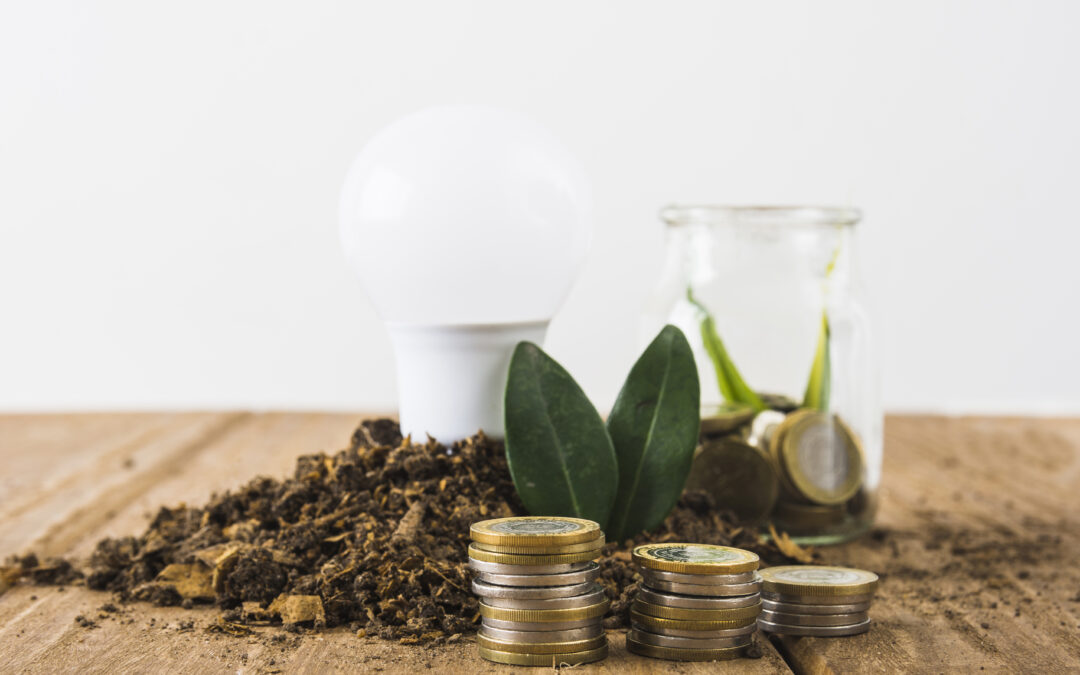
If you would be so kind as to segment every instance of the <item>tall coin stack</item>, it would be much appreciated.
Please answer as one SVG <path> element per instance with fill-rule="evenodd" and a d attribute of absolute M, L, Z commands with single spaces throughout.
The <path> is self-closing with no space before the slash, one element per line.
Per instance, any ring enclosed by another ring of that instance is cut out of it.
<path fill-rule="evenodd" d="M 878 578 L 873 572 L 849 568 L 805 565 L 772 567 L 761 570 L 762 582 L 763 609 L 757 624 L 763 631 L 795 636 L 842 636 L 859 634 L 869 630 L 870 620 L 868 613 L 873 595 L 877 588 Z"/>
<path fill-rule="evenodd" d="M 518 517 L 482 521 L 471 525 L 470 566 L 474 572 L 472 589 L 480 599 L 481 626 L 478 639 L 480 657 L 494 662 L 526 666 L 576 665 L 605 659 L 608 653 L 607 641 L 601 622 L 610 604 L 601 587 L 595 583 L 600 568 L 594 561 L 605 541 L 598 523 L 584 519 L 553 517 Z"/>
<path fill-rule="evenodd" d="M 701 661 L 724 660 L 738 657 L 752 641 L 758 615 L 762 607 L 760 596 L 761 578 L 757 573 L 760 558 L 754 553 L 737 548 L 700 544 L 667 543 L 638 546 L 631 556 L 641 568 L 643 583 L 631 607 L 632 630 L 627 637 L 627 650 L 640 655 L 678 661 Z"/>

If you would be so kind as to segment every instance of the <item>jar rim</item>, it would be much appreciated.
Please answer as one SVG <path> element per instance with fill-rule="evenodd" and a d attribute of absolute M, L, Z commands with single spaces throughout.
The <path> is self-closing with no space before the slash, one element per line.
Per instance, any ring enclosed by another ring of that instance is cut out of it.
<path fill-rule="evenodd" d="M 862 212 L 856 208 L 800 205 L 779 206 L 749 205 L 686 205 L 672 204 L 660 209 L 659 217 L 670 227 L 689 225 L 752 225 L 785 226 L 854 226 L 861 218 Z"/>

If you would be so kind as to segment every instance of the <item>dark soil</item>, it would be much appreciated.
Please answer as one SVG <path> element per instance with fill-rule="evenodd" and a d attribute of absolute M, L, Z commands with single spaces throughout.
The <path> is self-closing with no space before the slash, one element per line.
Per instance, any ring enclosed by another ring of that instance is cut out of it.
<path fill-rule="evenodd" d="M 395 422 L 386 419 L 364 421 L 353 435 L 349 447 L 333 455 L 319 454 L 299 457 L 293 477 L 283 480 L 260 477 L 199 507 L 162 508 L 142 536 L 101 540 L 89 562 L 88 587 L 116 592 L 121 599 L 187 607 L 212 602 L 224 610 L 218 629 L 231 634 L 247 634 L 244 625 L 281 621 L 291 631 L 346 625 L 362 633 L 408 643 L 437 642 L 474 630 L 479 622 L 477 601 L 470 591 L 466 551 L 471 523 L 482 519 L 525 514 L 508 473 L 502 444 L 479 435 L 447 448 L 436 442 L 414 443 L 402 438 Z M 705 493 L 687 493 L 662 527 L 631 542 L 686 541 L 732 545 L 756 551 L 769 563 L 787 560 L 773 545 L 759 543 L 756 531 L 739 527 L 732 516 L 718 513 Z M 629 600 L 639 580 L 629 556 L 630 542 L 610 542 L 604 550 L 601 581 L 614 601 L 608 627 L 626 625 Z M 63 584 L 76 580 L 81 573 L 65 561 L 40 562 L 29 558 L 20 561 L 23 575 L 38 583 Z"/>

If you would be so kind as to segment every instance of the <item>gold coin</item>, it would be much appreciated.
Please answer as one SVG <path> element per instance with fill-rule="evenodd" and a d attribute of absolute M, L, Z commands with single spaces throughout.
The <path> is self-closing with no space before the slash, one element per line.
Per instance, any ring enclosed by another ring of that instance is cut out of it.
<path fill-rule="evenodd" d="M 764 447 L 777 470 L 781 492 L 781 500 L 792 501 L 804 501 L 805 497 L 800 494 L 791 482 L 788 473 L 781 456 L 781 448 L 787 432 L 799 419 L 814 412 L 809 409 L 799 409 L 784 416 L 782 420 L 772 428 L 768 435 L 767 444 L 763 438 Z"/>
<path fill-rule="evenodd" d="M 498 663 L 523 666 L 543 666 L 556 667 L 560 665 L 574 665 L 598 661 L 608 657 L 608 647 L 606 642 L 603 646 L 590 650 L 567 653 L 541 654 L 516 653 L 490 649 L 482 646 L 478 647 L 479 655 L 486 660 Z"/>
<path fill-rule="evenodd" d="M 745 425 L 753 419 L 755 412 L 753 408 L 744 404 L 726 402 L 722 404 L 702 407 L 700 417 L 700 430 L 702 435 L 723 434 L 733 431 Z"/>
<path fill-rule="evenodd" d="M 596 649 L 606 646 L 606 638 L 603 634 L 594 638 L 562 642 L 534 642 L 530 643 L 510 642 L 492 639 L 481 634 L 477 636 L 477 641 L 480 646 L 491 650 L 514 653 L 537 654 L 571 653 Z"/>
<path fill-rule="evenodd" d="M 867 595 L 875 592 L 878 584 L 878 576 L 872 572 L 851 568 L 809 565 L 793 565 L 772 567 L 759 570 L 763 580 L 762 592 L 800 596 L 830 596 Z"/>
<path fill-rule="evenodd" d="M 818 534 L 824 531 L 842 524 L 847 520 L 847 514 L 844 505 L 829 506 L 805 504 L 781 500 L 777 504 L 772 515 L 772 521 L 778 529 L 793 535 L 808 534 Z"/>
<path fill-rule="evenodd" d="M 632 559 L 644 568 L 688 574 L 734 574 L 756 570 L 759 565 L 759 557 L 752 552 L 737 548 L 714 545 L 687 543 L 663 543 L 638 546 L 632 551 Z"/>
<path fill-rule="evenodd" d="M 745 647 L 740 647 L 709 649 L 695 649 L 664 647 L 645 644 L 632 639 L 628 636 L 626 643 L 628 651 L 640 655 L 655 658 L 677 661 L 715 661 L 735 659 L 742 655 Z"/>
<path fill-rule="evenodd" d="M 482 542 L 473 542 L 473 546 L 480 550 L 498 553 L 525 555 L 559 555 L 591 551 L 601 547 L 605 544 L 605 539 L 602 533 L 598 538 L 581 543 L 556 546 L 545 546 L 541 547 L 514 545 L 508 545 L 490 544 Z"/>
<path fill-rule="evenodd" d="M 701 631 L 722 630 L 745 627 L 754 624 L 757 616 L 744 619 L 720 620 L 682 620 L 657 617 L 641 613 L 631 608 L 631 619 L 650 631 L 672 630 L 693 631 Z"/>
<path fill-rule="evenodd" d="M 575 553 L 561 554 L 539 555 L 499 553 L 478 549 L 475 544 L 470 544 L 468 548 L 469 558 L 482 562 L 500 564 L 525 566 L 534 565 L 551 565 L 590 562 L 600 555 L 601 550 L 599 546 L 593 549 Z"/>
<path fill-rule="evenodd" d="M 755 604 L 744 607 L 721 609 L 696 609 L 658 605 L 635 597 L 631 609 L 643 614 L 660 618 L 683 620 L 708 621 L 731 621 L 757 617 L 763 608 L 759 599 Z"/>
<path fill-rule="evenodd" d="M 790 397 L 780 394 L 773 394 L 758 392 L 758 397 L 767 408 L 785 413 L 793 411 L 799 407 L 799 403 Z"/>
<path fill-rule="evenodd" d="M 759 522 L 771 512 L 778 496 L 779 488 L 777 473 L 769 456 L 750 444 L 730 438 L 706 439 L 692 461 L 692 468 L 685 486 L 686 490 L 703 490 L 712 496 L 717 508 L 733 511 L 744 522 L 750 524 Z"/>
<path fill-rule="evenodd" d="M 501 621 L 535 623 L 578 621 L 602 617 L 607 611 L 611 602 L 606 598 L 600 602 L 589 606 L 574 608 L 535 610 L 531 609 L 518 609 L 495 607 L 479 601 L 479 609 L 482 617 Z"/>
<path fill-rule="evenodd" d="M 531 516 L 524 517 L 501 518 L 482 521 L 473 524 L 470 529 L 470 534 L 473 541 L 496 545 L 509 546 L 555 547 L 594 540 L 602 534 L 598 523 L 585 519 L 562 517 Z"/>
<path fill-rule="evenodd" d="M 840 505 L 855 495 L 862 481 L 863 455 L 861 447 L 852 431 L 835 415 L 813 411 L 800 410 L 788 416 L 777 433 L 780 464 L 789 484 L 799 496 L 815 504 Z"/>

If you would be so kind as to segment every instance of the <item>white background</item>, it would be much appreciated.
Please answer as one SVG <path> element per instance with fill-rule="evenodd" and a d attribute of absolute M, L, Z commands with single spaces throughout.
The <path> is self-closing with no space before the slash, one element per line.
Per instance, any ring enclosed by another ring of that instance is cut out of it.
<path fill-rule="evenodd" d="M 482 102 L 518 109 L 551 128 L 583 160 L 595 185 L 596 233 L 588 266 L 552 328 L 547 346 L 606 410 L 636 354 L 638 314 L 658 275 L 663 237 L 655 212 L 666 202 L 830 203 L 863 207 L 862 269 L 881 354 L 884 401 L 891 411 L 1080 413 L 1080 51 L 1078 2 L 506 2 L 207 2 L 4 1 L 0 6 L 0 410 L 199 408 L 393 409 L 395 398 L 393 363 L 386 333 L 340 255 L 336 229 L 337 192 L 351 158 L 373 132 L 400 115 L 437 102 Z"/>

